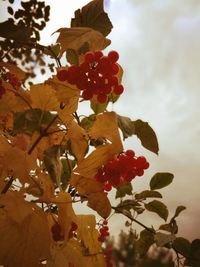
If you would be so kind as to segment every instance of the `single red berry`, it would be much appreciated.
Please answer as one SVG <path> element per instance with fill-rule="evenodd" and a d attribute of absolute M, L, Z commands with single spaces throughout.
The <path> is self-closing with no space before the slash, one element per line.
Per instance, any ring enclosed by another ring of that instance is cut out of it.
<path fill-rule="evenodd" d="M 94 53 L 92 52 L 88 52 L 86 53 L 84 58 L 85 62 L 90 63 L 92 63 L 94 60 Z"/>
<path fill-rule="evenodd" d="M 136 164 L 138 168 L 142 168 L 143 169 L 147 162 L 145 157 L 141 156 L 137 158 L 136 163 Z"/>
<path fill-rule="evenodd" d="M 103 190 L 108 192 L 111 191 L 112 187 L 113 186 L 109 183 L 108 182 L 105 186 L 104 184 Z"/>
<path fill-rule="evenodd" d="M 143 176 L 144 174 L 144 170 L 142 169 L 137 169 L 136 174 L 138 176 Z"/>
<path fill-rule="evenodd" d="M 108 84 L 112 86 L 117 86 L 118 84 L 118 78 L 115 76 L 112 76 L 108 77 Z"/>
<path fill-rule="evenodd" d="M 110 71 L 110 72 L 112 75 L 116 75 L 117 74 L 119 70 L 119 66 L 115 63 L 113 64 L 112 65 Z"/>
<path fill-rule="evenodd" d="M 119 58 L 119 55 L 117 51 L 110 51 L 108 54 L 108 56 L 111 62 L 115 63 L 115 61 L 116 63 Z"/>
<path fill-rule="evenodd" d="M 123 93 L 124 89 L 125 88 L 121 85 L 117 85 L 119 86 L 115 86 L 114 89 L 114 93 L 117 95 L 121 95 Z"/>
<path fill-rule="evenodd" d="M 62 81 L 66 81 L 68 77 L 68 73 L 67 70 L 59 70 L 57 74 L 57 76 L 58 80 Z"/>
<path fill-rule="evenodd" d="M 99 60 L 103 55 L 102 51 L 95 51 L 94 54 L 94 59 L 95 61 L 99 61 Z"/>
<path fill-rule="evenodd" d="M 107 95 L 105 94 L 99 94 L 97 97 L 97 101 L 100 103 L 105 103 L 107 100 Z"/>
<path fill-rule="evenodd" d="M 84 100 L 88 100 L 92 99 L 93 95 L 93 93 L 89 90 L 85 90 L 83 91 L 81 96 L 82 96 Z"/>
<path fill-rule="evenodd" d="M 112 90 L 111 86 L 107 85 L 105 85 L 102 91 L 104 92 L 102 93 L 107 95 L 111 93 L 112 91 Z"/>
<path fill-rule="evenodd" d="M 130 150 L 128 150 L 124 153 L 129 157 L 134 157 L 135 156 L 135 152 L 134 151 L 129 149 Z"/>
<path fill-rule="evenodd" d="M 143 169 L 148 169 L 150 165 L 149 162 L 147 162 L 143 165 Z"/>
<path fill-rule="evenodd" d="M 108 220 L 104 220 L 103 223 L 103 225 L 107 225 L 108 224 Z"/>

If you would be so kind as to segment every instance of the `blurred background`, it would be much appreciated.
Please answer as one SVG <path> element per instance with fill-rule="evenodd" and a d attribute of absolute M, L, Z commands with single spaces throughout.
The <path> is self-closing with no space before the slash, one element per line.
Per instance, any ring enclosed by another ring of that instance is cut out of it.
<path fill-rule="evenodd" d="M 160 146 L 159 157 L 142 148 L 139 140 L 135 137 L 129 138 L 125 143 L 125 147 L 135 150 L 137 155 L 145 155 L 150 163 L 150 167 L 142 178 L 138 177 L 133 182 L 134 191 L 138 192 L 147 189 L 150 179 L 155 172 L 170 172 L 176 175 L 172 185 L 160 191 L 163 195 L 163 201 L 169 208 L 172 216 L 177 206 L 182 204 L 188 208 L 177 219 L 179 227 L 179 235 L 191 240 L 200 237 L 200 134 L 200 54 L 199 50 L 200 44 L 200 3 L 196 0 L 150 0 L 105 0 L 105 7 L 114 27 L 109 37 L 113 43 L 105 51 L 116 50 L 121 54 L 119 62 L 124 70 L 123 83 L 125 88 L 125 92 L 117 103 L 111 108 L 121 115 L 129 117 L 134 120 L 141 119 L 148 122 L 156 132 Z M 41 44 L 48 45 L 55 42 L 56 35 L 51 36 L 57 29 L 70 26 L 70 21 L 75 11 L 90 1 L 80 0 L 71 1 L 63 0 L 46 0 L 45 3 L 51 5 L 50 20 L 41 35 Z M 111 234 L 117 235 L 124 226 L 125 219 L 116 215 L 110 219 Z M 149 226 L 163 223 L 156 214 L 147 213 L 140 216 L 140 221 Z M 1 22 L 7 18 L 6 6 L 1 3 L 0 14 Z M 48 76 L 39 76 L 38 81 L 44 80 Z M 115 192 L 111 192 L 112 200 L 114 204 Z M 77 211 L 84 212 L 81 204 Z M 140 229 L 137 225 L 133 225 L 135 229 Z"/>

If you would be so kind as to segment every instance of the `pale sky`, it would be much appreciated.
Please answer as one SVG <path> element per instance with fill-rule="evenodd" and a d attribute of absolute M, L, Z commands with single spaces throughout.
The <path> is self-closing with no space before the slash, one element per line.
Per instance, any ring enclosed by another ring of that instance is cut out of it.
<path fill-rule="evenodd" d="M 151 166 L 143 178 L 136 178 L 133 184 L 135 191 L 144 190 L 153 174 L 157 172 L 172 172 L 175 176 L 173 184 L 162 190 L 164 203 L 168 205 L 172 214 L 177 205 L 185 205 L 188 209 L 182 213 L 177 221 L 180 226 L 179 235 L 191 239 L 200 238 L 200 184 L 199 180 L 200 176 L 200 61 L 200 7 L 199 0 L 122 0 L 111 0 L 107 2 L 106 8 L 114 27 L 111 34 L 107 37 L 113 42 L 107 50 L 117 50 L 120 55 L 120 63 L 125 71 L 123 82 L 125 89 L 125 93 L 114 107 L 115 111 L 122 115 L 131 117 L 133 119 L 141 119 L 148 122 L 153 127 L 157 134 L 160 146 L 160 152 L 158 157 L 142 148 L 134 136 L 125 142 L 125 147 L 135 149 L 137 154 L 143 154 L 149 159 Z M 45 2 L 51 5 L 51 12 L 50 21 L 42 35 L 42 44 L 49 44 L 54 41 L 56 37 L 49 37 L 53 32 L 62 27 L 69 27 L 73 12 L 90 1 L 80 0 L 71 1 L 63 0 L 46 0 Z M 110 233 L 117 234 L 123 226 L 122 216 L 114 216 L 111 220 L 112 228 Z M 148 212 L 141 220 L 147 225 L 163 223 L 158 217 Z"/>

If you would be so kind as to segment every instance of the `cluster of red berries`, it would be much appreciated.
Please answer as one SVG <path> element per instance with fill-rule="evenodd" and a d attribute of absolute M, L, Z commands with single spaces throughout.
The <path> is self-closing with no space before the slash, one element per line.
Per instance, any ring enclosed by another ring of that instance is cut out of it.
<path fill-rule="evenodd" d="M 108 221 L 106 220 L 104 220 L 102 225 L 101 226 L 100 230 L 99 228 L 100 236 L 98 237 L 98 241 L 103 242 L 104 242 L 106 237 L 110 235 L 109 232 Z"/>
<path fill-rule="evenodd" d="M 4 93 L 5 95 L 5 88 L 4 88 L 2 83 L 2 79 L 0 77 L 0 100 L 2 97 Z"/>
<path fill-rule="evenodd" d="M 52 236 L 54 241 L 60 241 L 64 240 L 64 235 L 62 234 L 62 230 L 60 225 L 57 221 L 51 228 Z M 78 227 L 76 223 L 72 222 L 70 231 L 69 231 L 68 235 L 68 239 L 72 238 L 74 236 L 74 232 L 76 231 Z"/>
<path fill-rule="evenodd" d="M 106 263 L 106 267 L 113 267 L 113 263 L 114 257 L 112 255 L 112 248 L 110 247 L 106 247 L 104 251 L 105 259 Z"/>
<path fill-rule="evenodd" d="M 15 88 L 17 88 L 21 86 L 21 84 L 17 77 L 13 74 L 10 72 L 6 72 L 5 75 L 5 77 L 11 85 Z"/>
<path fill-rule="evenodd" d="M 112 186 L 119 186 L 125 183 L 131 182 L 136 176 L 141 176 L 144 174 L 144 170 L 149 168 L 149 164 L 146 159 L 146 158 L 142 156 L 138 157 L 135 157 L 135 152 L 132 150 L 126 150 L 128 151 L 122 153 L 119 155 L 112 158 L 104 165 L 100 168 L 95 176 L 96 180 L 99 182 L 104 183 L 104 185 L 103 190 L 109 192 L 112 188 Z"/>
<path fill-rule="evenodd" d="M 66 69 L 60 70 L 57 74 L 57 78 L 61 81 L 67 81 L 72 84 L 75 84 L 82 92 L 81 96 L 85 100 L 89 100 L 96 96 L 99 103 L 104 103 L 108 100 L 108 96 L 113 92 L 117 95 L 123 94 L 124 88 L 118 81 L 117 74 L 119 70 L 119 66 L 116 63 L 119 57 L 118 52 L 114 51 L 110 51 L 107 57 L 103 55 L 102 51 L 96 51 L 94 52 L 89 52 L 85 54 L 84 61 L 81 65 L 73 65 Z"/>

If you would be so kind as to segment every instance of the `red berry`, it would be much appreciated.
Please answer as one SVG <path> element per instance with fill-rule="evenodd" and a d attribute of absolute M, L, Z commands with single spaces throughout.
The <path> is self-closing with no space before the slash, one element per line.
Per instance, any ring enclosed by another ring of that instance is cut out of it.
<path fill-rule="evenodd" d="M 111 86 L 107 85 L 105 85 L 103 89 L 103 93 L 108 95 L 109 94 L 113 91 L 112 90 Z"/>
<path fill-rule="evenodd" d="M 118 58 L 119 60 L 119 55 L 117 51 L 110 51 L 108 54 L 108 56 L 111 62 L 117 62 Z"/>
<path fill-rule="evenodd" d="M 99 61 L 99 60 L 103 55 L 102 51 L 95 51 L 94 54 L 94 59 L 95 61 Z"/>
<path fill-rule="evenodd" d="M 143 169 L 147 162 L 145 157 L 141 156 L 137 158 L 136 163 L 136 164 L 138 168 L 142 168 Z"/>
<path fill-rule="evenodd" d="M 66 81 L 68 77 L 68 73 L 67 70 L 59 70 L 57 74 L 57 76 L 58 80 L 62 81 Z"/>
<path fill-rule="evenodd" d="M 129 157 L 134 157 L 135 156 L 135 152 L 132 150 L 128 150 L 124 153 Z"/>
<path fill-rule="evenodd" d="M 117 95 L 121 95 L 123 93 L 124 89 L 125 88 L 121 85 L 117 85 L 119 86 L 115 86 L 114 89 L 114 93 Z"/>
<path fill-rule="evenodd" d="M 143 165 L 143 169 L 148 169 L 150 165 L 149 162 L 147 162 Z"/>
<path fill-rule="evenodd" d="M 98 102 L 101 103 L 105 103 L 107 100 L 107 95 L 105 94 L 99 94 L 97 97 Z"/>
<path fill-rule="evenodd" d="M 114 63 L 111 67 L 111 70 L 110 71 L 112 75 L 116 75 L 118 73 L 119 69 L 118 65 Z"/>
<path fill-rule="evenodd" d="M 93 95 L 93 93 L 89 90 L 85 90 L 83 91 L 81 96 L 82 96 L 84 100 L 88 100 L 92 99 Z"/>
<path fill-rule="evenodd" d="M 137 169 L 136 173 L 138 177 L 139 176 L 143 176 L 144 172 L 144 170 L 142 169 Z"/>
<path fill-rule="evenodd" d="M 90 52 L 88 52 L 86 53 L 84 58 L 85 62 L 90 63 L 92 63 L 94 60 L 94 53 Z"/>
<path fill-rule="evenodd" d="M 104 220 L 103 223 L 103 225 L 107 225 L 108 224 L 108 220 Z"/>
<path fill-rule="evenodd" d="M 112 187 L 113 186 L 109 183 L 108 182 L 105 186 L 104 184 L 103 190 L 108 192 L 111 191 Z"/>

